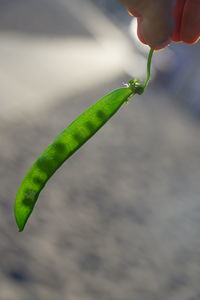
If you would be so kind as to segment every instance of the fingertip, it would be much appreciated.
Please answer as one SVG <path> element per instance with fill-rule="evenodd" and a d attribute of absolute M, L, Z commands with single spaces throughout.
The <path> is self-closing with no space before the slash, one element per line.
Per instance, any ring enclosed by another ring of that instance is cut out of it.
<path fill-rule="evenodd" d="M 138 25 L 137 34 L 139 39 L 142 43 L 151 47 L 152 49 L 157 50 L 161 50 L 170 44 L 171 40 L 170 36 L 169 35 L 165 38 L 160 38 L 155 36 L 154 32 L 148 32 L 147 29 L 144 33 L 144 23 L 142 18 L 141 17 L 136 19 L 138 19 Z"/>
<path fill-rule="evenodd" d="M 170 45 L 171 41 L 171 39 L 168 39 L 164 41 L 164 42 L 156 44 L 155 46 L 153 45 L 152 44 L 151 48 L 157 51 L 162 50 L 166 47 Z"/>

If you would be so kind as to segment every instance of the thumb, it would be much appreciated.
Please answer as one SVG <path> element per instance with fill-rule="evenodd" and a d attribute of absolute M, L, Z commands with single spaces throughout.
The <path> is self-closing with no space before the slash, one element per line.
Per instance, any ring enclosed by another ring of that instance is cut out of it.
<path fill-rule="evenodd" d="M 137 17 L 138 23 L 138 36 L 142 43 L 147 44 L 154 49 L 160 49 L 164 47 L 170 43 L 172 33 L 175 25 L 173 15 L 173 8 L 174 0 L 148 0 L 147 5 L 139 6 L 135 10 L 131 5 L 129 8 L 129 12 L 133 15 Z"/>

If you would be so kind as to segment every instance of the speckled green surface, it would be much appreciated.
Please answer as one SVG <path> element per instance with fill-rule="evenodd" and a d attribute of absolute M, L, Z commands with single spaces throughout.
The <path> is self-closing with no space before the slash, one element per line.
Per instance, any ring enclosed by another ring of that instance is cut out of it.
<path fill-rule="evenodd" d="M 57 137 L 44 151 L 28 171 L 21 184 L 17 193 L 14 209 L 16 221 L 20 232 L 22 231 L 33 209 L 41 191 L 49 179 L 62 164 L 103 126 L 130 97 L 133 93 L 130 88 L 120 88 L 105 96 L 85 111 L 77 118 L 65 129 L 60 133 Z"/>

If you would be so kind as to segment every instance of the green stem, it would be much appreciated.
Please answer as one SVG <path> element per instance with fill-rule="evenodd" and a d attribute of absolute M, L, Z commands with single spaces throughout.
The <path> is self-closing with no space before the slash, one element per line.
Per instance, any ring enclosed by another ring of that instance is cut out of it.
<path fill-rule="evenodd" d="M 149 52 L 147 64 L 147 76 L 146 80 L 144 84 L 144 89 L 146 89 L 146 87 L 147 87 L 151 77 L 151 67 L 152 59 L 154 51 L 152 48 L 151 48 Z"/>
<path fill-rule="evenodd" d="M 139 79 L 133 79 L 128 82 L 129 87 L 133 92 L 133 94 L 139 94 L 139 95 L 143 94 L 145 90 L 149 83 L 151 76 L 151 69 L 152 59 L 154 51 L 153 49 L 150 49 L 147 62 L 147 74 L 146 81 L 143 83 L 140 82 Z"/>

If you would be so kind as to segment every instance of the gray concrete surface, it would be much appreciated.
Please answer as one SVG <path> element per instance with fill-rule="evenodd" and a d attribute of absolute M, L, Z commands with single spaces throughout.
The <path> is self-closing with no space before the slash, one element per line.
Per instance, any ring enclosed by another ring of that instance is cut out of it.
<path fill-rule="evenodd" d="M 56 299 L 67 300 L 196 300 L 200 299 L 199 281 L 200 275 L 200 200 L 200 133 L 198 120 L 191 117 L 175 103 L 166 91 L 153 82 L 145 94 L 132 100 L 90 141 L 71 158 L 51 179 L 42 194 L 24 232 L 18 234 L 13 215 L 12 208 L 17 188 L 26 170 L 45 146 L 76 116 L 88 106 L 107 92 L 119 86 L 130 77 L 124 72 L 119 61 L 111 66 L 110 75 L 103 81 L 103 67 L 100 76 L 99 83 L 75 90 L 68 85 L 66 89 L 56 81 L 64 80 L 56 63 L 49 62 L 50 72 L 44 72 L 48 63 L 40 47 L 37 62 L 39 70 L 31 76 L 32 64 L 29 70 L 29 80 L 23 81 L 27 73 L 22 73 L 18 76 L 19 51 L 18 50 L 14 67 L 10 61 L 9 51 L 1 44 L 0 58 L 4 65 L 0 72 L 3 79 L 1 93 L 0 138 L 1 142 L 0 161 L 0 197 L 1 201 L 0 218 L 0 300 L 52 300 Z M 12 34 L 18 42 L 14 45 L 19 45 L 19 38 L 31 39 L 28 31 L 28 37 L 5 26 L 1 30 L 0 38 L 7 39 Z M 51 72 L 55 72 L 55 85 L 50 81 L 49 88 L 52 92 L 52 98 L 47 89 L 48 83 L 41 89 L 37 76 L 46 80 L 52 79 Z M 21 69 L 26 68 L 30 63 L 26 47 L 21 62 Z M 45 52 L 49 46 L 44 37 Z M 38 44 L 38 34 L 32 39 Z M 92 70 L 86 76 L 92 80 Z M 70 77 L 65 68 L 67 81 Z M 84 30 L 80 25 L 80 36 Z M 25 89 L 24 100 L 20 102 Z M 37 99 L 43 99 L 43 105 Z M 75 26 L 71 21 L 70 28 Z M 97 52 L 98 60 L 101 53 Z M 53 47 L 56 49 L 57 41 Z"/>

